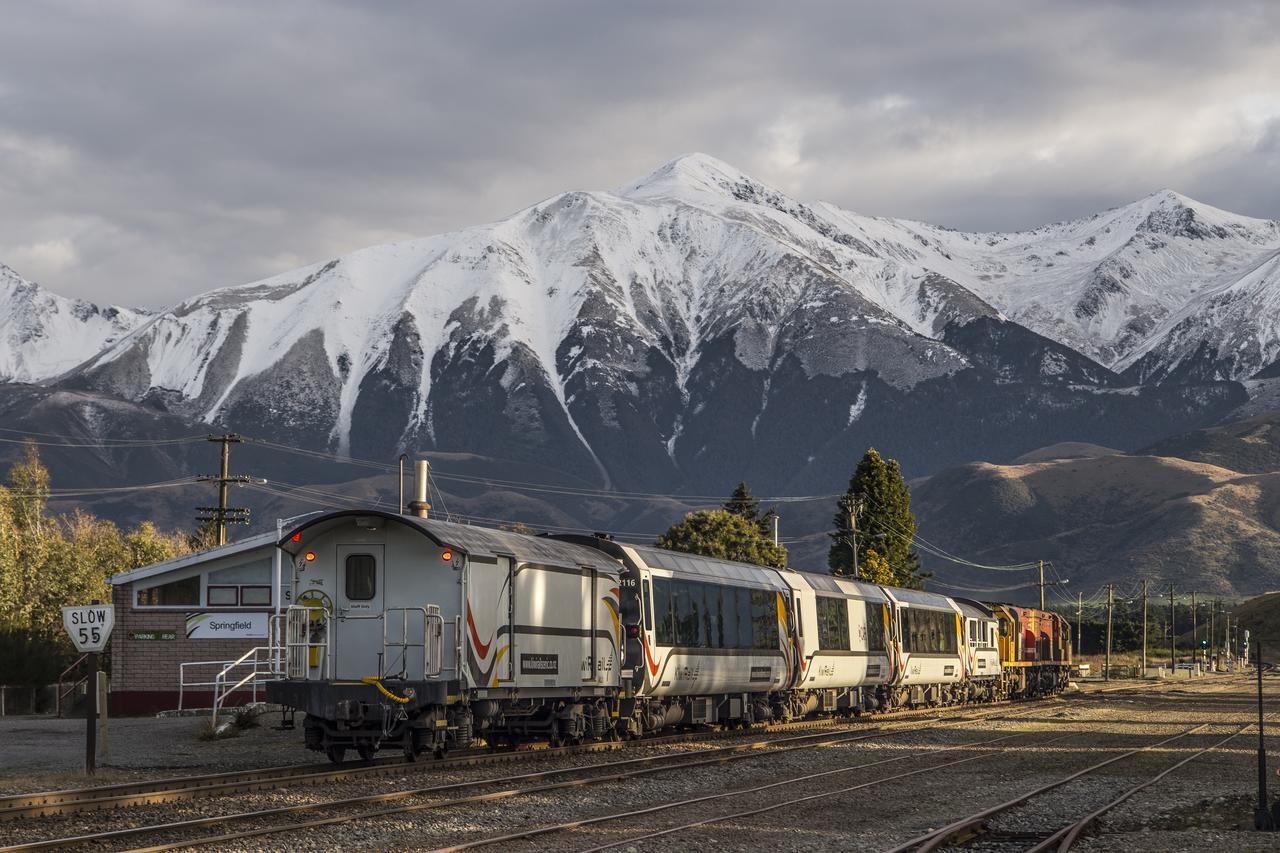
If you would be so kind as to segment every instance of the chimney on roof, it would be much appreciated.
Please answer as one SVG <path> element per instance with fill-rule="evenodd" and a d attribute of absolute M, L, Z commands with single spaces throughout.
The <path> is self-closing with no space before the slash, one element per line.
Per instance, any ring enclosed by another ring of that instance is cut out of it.
<path fill-rule="evenodd" d="M 421 518 L 427 518 L 431 507 L 428 501 L 430 466 L 428 460 L 416 460 L 414 467 L 414 499 L 407 505 L 411 515 Z"/>

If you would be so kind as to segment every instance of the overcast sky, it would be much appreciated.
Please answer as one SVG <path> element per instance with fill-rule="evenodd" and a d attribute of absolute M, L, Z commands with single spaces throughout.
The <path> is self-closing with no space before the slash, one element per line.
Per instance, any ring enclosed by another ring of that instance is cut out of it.
<path fill-rule="evenodd" d="M 800 199 L 971 229 L 1026 227 L 1104 209 L 1167 186 L 1233 212 L 1280 219 L 1280 3 L 1093 2 L 773 3 L 405 3 L 61 2 L 6 3 L 0 16 L 0 262 L 58 292 L 99 301 L 160 307 L 211 287 L 242 283 L 375 243 L 431 234 L 500 218 L 561 190 L 617 188 L 684 152 L 710 153 Z"/>

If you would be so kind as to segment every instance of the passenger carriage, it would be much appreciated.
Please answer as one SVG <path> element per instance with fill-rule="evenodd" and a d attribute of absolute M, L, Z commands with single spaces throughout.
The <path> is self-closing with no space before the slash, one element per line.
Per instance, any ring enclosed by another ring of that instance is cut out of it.
<path fill-rule="evenodd" d="M 998 621 L 992 608 L 984 603 L 970 599 L 954 598 L 962 613 L 965 670 L 968 683 L 969 701 L 995 701 L 1003 696 L 1001 662 L 998 644 Z"/>
<path fill-rule="evenodd" d="M 961 610 L 950 597 L 917 590 L 882 587 L 895 609 L 894 637 L 900 650 L 896 663 L 895 688 L 891 695 L 892 707 L 949 704 L 963 700 L 965 691 L 960 683 L 964 677 L 964 668 L 961 656 Z"/>
<path fill-rule="evenodd" d="M 798 701 L 793 703 L 798 714 L 817 711 L 855 714 L 884 707 L 889 701 L 889 686 L 894 679 L 893 605 L 884 590 L 872 584 L 848 579 L 803 572 L 788 571 L 781 574 L 790 587 L 799 613 L 801 660 L 800 676 L 797 682 Z"/>

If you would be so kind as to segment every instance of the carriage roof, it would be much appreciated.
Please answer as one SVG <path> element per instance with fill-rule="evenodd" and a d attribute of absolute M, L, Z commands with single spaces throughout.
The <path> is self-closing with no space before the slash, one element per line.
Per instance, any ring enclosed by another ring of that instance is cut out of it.
<path fill-rule="evenodd" d="M 489 558 L 510 557 L 520 562 L 592 568 L 613 574 L 619 573 L 620 565 L 601 551 L 584 546 L 540 536 L 461 524 L 430 518 L 424 518 L 372 510 L 346 510 L 326 513 L 309 519 L 284 533 L 279 547 L 294 555 L 305 547 L 292 539 L 296 535 L 313 536 L 357 518 L 378 519 L 402 524 L 422 534 L 439 547 L 448 547 L 468 556 Z"/>
<path fill-rule="evenodd" d="M 775 568 L 667 550 L 649 546 L 627 544 L 623 546 L 634 552 L 648 567 L 668 570 L 683 576 L 689 576 L 707 582 L 734 581 L 757 586 L 765 586 L 782 591 L 789 589 Z"/>

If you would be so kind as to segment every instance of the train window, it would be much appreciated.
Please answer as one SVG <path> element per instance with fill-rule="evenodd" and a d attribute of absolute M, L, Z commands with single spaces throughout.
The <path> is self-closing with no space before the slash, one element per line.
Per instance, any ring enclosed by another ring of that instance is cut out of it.
<path fill-rule="evenodd" d="M 848 605 L 845 599 L 832 597 L 820 596 L 816 598 L 819 638 L 819 648 L 823 650 L 850 650 L 850 637 L 848 611 Z"/>
<path fill-rule="evenodd" d="M 779 635 L 776 600 L 776 593 L 771 590 L 750 590 L 751 617 L 753 628 L 753 649 L 777 649 L 779 644 Z"/>
<path fill-rule="evenodd" d="M 376 594 L 376 561 L 374 555 L 364 554 L 350 554 L 345 561 L 345 595 L 348 600 L 357 601 L 365 601 L 373 599 Z"/>
<path fill-rule="evenodd" d="M 720 587 L 721 640 L 721 647 L 731 649 L 739 647 L 737 594 L 738 590 L 733 587 Z"/>
<path fill-rule="evenodd" d="M 754 647 L 751 602 L 751 590 L 740 587 L 735 590 L 737 622 L 737 648 L 744 649 L 749 649 Z"/>
<path fill-rule="evenodd" d="M 137 606 L 170 606 L 199 605 L 201 578 L 197 575 L 191 577 L 137 591 Z"/>
<path fill-rule="evenodd" d="M 719 646 L 720 622 L 719 587 L 708 584 L 699 584 L 703 598 L 702 618 L 703 626 L 703 637 L 702 646 L 712 648 Z"/>
<path fill-rule="evenodd" d="M 655 642 L 662 645 L 675 645 L 676 632 L 674 616 L 672 610 L 672 591 L 673 581 L 663 578 L 655 578 L 653 583 L 652 606 L 655 618 L 654 623 L 654 629 L 656 633 Z"/>
<path fill-rule="evenodd" d="M 882 651 L 886 650 L 885 641 L 884 608 L 880 603 L 865 602 L 867 633 L 867 645 L 868 651 Z"/>
<path fill-rule="evenodd" d="M 682 581 L 675 581 L 673 585 L 673 611 L 675 616 L 676 638 L 675 646 L 696 647 L 699 642 L 699 628 L 697 606 L 693 597 L 693 585 Z"/>
<path fill-rule="evenodd" d="M 958 646 L 953 614 L 935 611 L 907 608 L 903 610 L 904 634 L 906 642 L 906 650 L 910 652 L 955 654 Z"/>

